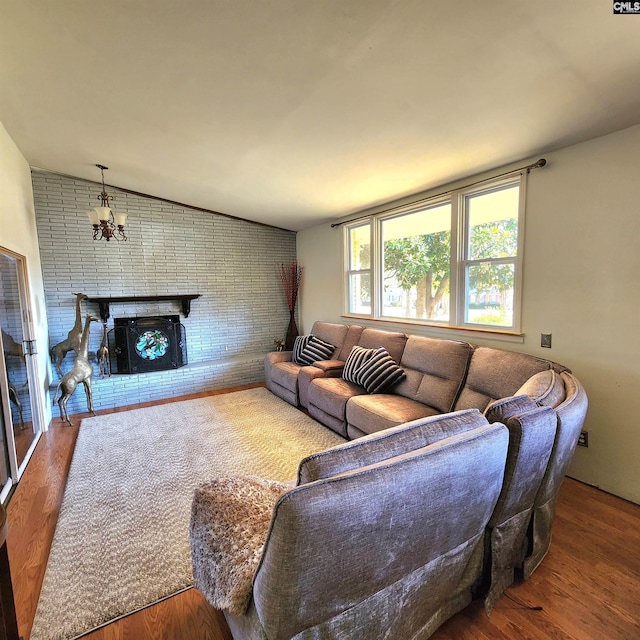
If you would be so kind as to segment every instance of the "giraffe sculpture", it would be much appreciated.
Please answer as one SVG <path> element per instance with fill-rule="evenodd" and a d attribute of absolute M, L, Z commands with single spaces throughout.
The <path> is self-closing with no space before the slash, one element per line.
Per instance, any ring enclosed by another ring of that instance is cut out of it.
<path fill-rule="evenodd" d="M 87 314 L 79 348 L 76 352 L 76 358 L 72 369 L 62 376 L 53 399 L 55 403 L 58 395 L 58 391 L 62 391 L 58 403 L 60 411 L 60 418 L 69 425 L 73 426 L 67 411 L 67 404 L 69 397 L 73 394 L 79 383 L 84 385 L 88 409 L 91 413 L 95 415 L 92 398 L 91 381 L 93 370 L 88 358 L 88 347 L 90 332 L 90 323 L 101 321 L 97 317 Z"/>
<path fill-rule="evenodd" d="M 12 336 L 3 329 L 1 329 L 3 350 L 6 364 L 6 356 L 12 356 L 19 357 L 24 363 L 25 359 L 24 349 L 22 344 L 16 342 Z M 23 409 L 19 394 L 18 388 L 8 380 L 8 389 L 10 401 L 15 405 L 19 415 L 20 425 L 21 430 L 25 428 L 23 417 Z M 28 385 L 28 378 L 22 386 L 25 387 Z"/>
<path fill-rule="evenodd" d="M 18 391 L 16 387 L 10 382 L 8 383 L 9 391 L 9 395 L 10 401 L 15 404 L 19 415 L 20 425 L 21 430 L 25 429 L 25 424 L 23 418 L 23 409 L 21 401 L 19 397 Z"/>
<path fill-rule="evenodd" d="M 20 357 L 24 361 L 25 357 L 22 343 L 17 343 L 12 336 L 3 329 L 1 329 L 2 339 L 3 348 L 5 355 Z"/>
<path fill-rule="evenodd" d="M 110 371 L 109 350 L 107 346 L 107 323 L 103 321 L 103 331 L 102 340 L 99 348 L 96 353 L 99 366 L 99 372 L 101 377 L 110 376 Z"/>
<path fill-rule="evenodd" d="M 75 293 L 76 299 L 76 306 L 75 323 L 73 327 L 68 333 L 67 338 L 57 344 L 51 348 L 51 355 L 60 376 L 63 376 L 61 365 L 64 358 L 69 351 L 73 351 L 78 353 L 82 336 L 82 315 L 81 302 L 89 296 L 83 293 Z"/>

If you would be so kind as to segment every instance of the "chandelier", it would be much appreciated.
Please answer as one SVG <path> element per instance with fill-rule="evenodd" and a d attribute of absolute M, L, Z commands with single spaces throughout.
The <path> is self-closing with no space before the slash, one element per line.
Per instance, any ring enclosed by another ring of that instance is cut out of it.
<path fill-rule="evenodd" d="M 114 197 L 107 194 L 104 181 L 104 170 L 108 170 L 108 167 L 98 164 L 94 165 L 101 170 L 102 180 L 102 192 L 98 197 L 101 201 L 101 206 L 94 208 L 86 213 L 93 227 L 93 239 L 96 240 L 106 239 L 108 241 L 114 238 L 118 241 L 126 241 L 127 237 L 124 230 L 127 218 L 127 214 L 122 212 L 112 212 L 109 203 Z"/>

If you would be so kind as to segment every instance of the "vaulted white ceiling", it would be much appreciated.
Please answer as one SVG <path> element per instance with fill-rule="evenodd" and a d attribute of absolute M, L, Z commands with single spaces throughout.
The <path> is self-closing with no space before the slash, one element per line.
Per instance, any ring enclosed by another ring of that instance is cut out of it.
<path fill-rule="evenodd" d="M 97 162 L 110 167 L 105 180 L 111 185 L 294 230 L 299 230 L 464 177 L 640 123 L 640 16 L 614 16 L 609 0 L 102 0 L 0 0 L 0 120 L 31 166 L 98 181 Z"/>

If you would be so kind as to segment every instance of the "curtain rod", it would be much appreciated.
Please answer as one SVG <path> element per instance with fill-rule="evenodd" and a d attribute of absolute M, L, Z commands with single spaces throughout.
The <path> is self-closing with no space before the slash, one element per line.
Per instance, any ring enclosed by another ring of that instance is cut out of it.
<path fill-rule="evenodd" d="M 517 174 L 524 170 L 528 173 L 533 169 L 544 167 L 547 162 L 545 158 L 541 158 L 537 162 L 494 176 L 487 178 L 452 189 L 411 202 L 396 206 L 371 214 L 364 215 L 348 220 L 331 224 L 331 228 L 338 227 L 353 222 L 371 217 L 373 215 L 379 215 L 402 209 L 417 204 L 428 201 L 447 194 L 484 183 L 492 181 L 505 176 Z"/>

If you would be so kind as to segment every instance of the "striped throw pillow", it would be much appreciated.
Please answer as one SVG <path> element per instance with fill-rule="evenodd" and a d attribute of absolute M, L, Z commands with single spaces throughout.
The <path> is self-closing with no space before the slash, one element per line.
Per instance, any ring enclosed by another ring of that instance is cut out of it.
<path fill-rule="evenodd" d="M 402 368 L 396 364 L 396 363 L 383 346 L 375 350 L 375 352 L 357 371 L 358 382 L 369 394 L 382 393 L 391 387 L 406 378 L 406 374 Z"/>
<path fill-rule="evenodd" d="M 360 384 L 358 376 L 358 372 L 363 365 L 375 354 L 376 349 L 369 349 L 355 345 L 352 349 L 346 361 L 343 369 L 342 378 L 347 381 L 351 382 L 355 384 Z"/>
<path fill-rule="evenodd" d="M 316 336 L 310 335 L 296 354 L 294 343 L 294 360 L 297 364 L 304 365 L 311 365 L 315 362 L 329 359 L 335 351 L 335 346 L 322 340 Z"/>

